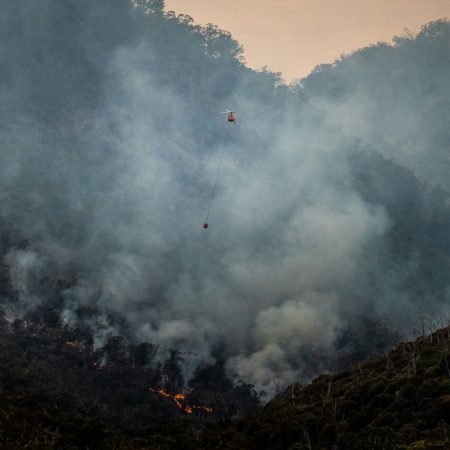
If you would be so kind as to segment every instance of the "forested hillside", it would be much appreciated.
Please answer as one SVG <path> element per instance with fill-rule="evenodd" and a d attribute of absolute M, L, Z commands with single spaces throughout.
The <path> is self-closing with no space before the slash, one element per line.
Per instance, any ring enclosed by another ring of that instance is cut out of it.
<path fill-rule="evenodd" d="M 5 449 L 31 448 L 36 449 L 115 449 L 289 449 L 293 450 L 328 449 L 389 450 L 446 449 L 450 447 L 449 423 L 450 381 L 450 328 L 442 328 L 430 335 L 424 334 L 412 341 L 402 343 L 393 350 L 335 375 L 321 375 L 310 384 L 293 384 L 266 405 L 259 407 L 251 387 L 234 383 L 228 379 L 220 363 L 200 369 L 186 388 L 179 381 L 179 357 L 170 359 L 163 367 L 151 369 L 146 365 L 155 353 L 150 345 L 127 346 L 119 339 L 110 339 L 103 348 L 93 351 L 88 331 L 38 324 L 29 318 L 25 321 L 16 321 L 12 327 L 2 320 L 0 336 L 0 446 Z M 160 382 L 161 371 L 172 376 L 163 392 Z M 181 388 L 186 395 L 175 403 L 174 398 Z"/>
<path fill-rule="evenodd" d="M 425 25 L 417 35 L 409 33 L 394 37 L 393 45 L 386 43 L 379 43 L 368 48 L 360 49 L 350 56 L 344 57 L 332 64 L 319 66 L 302 82 L 312 104 L 326 110 L 330 121 L 340 126 L 348 133 L 375 147 L 386 156 L 392 158 L 416 172 L 421 180 L 449 189 L 449 147 L 450 133 L 447 120 L 450 103 L 448 84 L 450 73 L 450 28 L 447 20 L 442 19 Z"/>
<path fill-rule="evenodd" d="M 250 386 L 234 382 L 227 377 L 222 361 L 200 367 L 187 385 L 180 374 L 183 355 L 172 353 L 164 363 L 153 364 L 156 350 L 151 344 L 128 345 L 119 337 L 109 339 L 102 347 L 95 349 L 92 344 L 92 335 L 89 330 L 64 326 L 55 323 L 51 310 L 42 309 L 39 314 L 9 324 L 2 313 L 0 325 L 0 448 L 5 449 L 79 449 L 196 448 L 200 433 L 208 424 L 244 414 L 259 404 L 256 394 Z"/>
<path fill-rule="evenodd" d="M 386 352 L 426 321 L 431 332 L 448 313 L 450 224 L 448 172 L 450 93 L 450 22 L 441 20 L 424 25 L 419 34 L 396 37 L 391 44 L 379 43 L 316 69 L 308 77 L 288 86 L 275 73 L 247 68 L 240 43 L 215 25 L 199 26 L 189 17 L 166 11 L 162 0 L 20 0 L 2 4 L 0 18 L 0 298 L 5 317 L 2 361 L 12 366 L 8 382 L 24 387 L 33 379 L 32 396 L 52 382 L 53 371 L 65 398 L 66 357 L 77 367 L 72 385 L 78 394 L 68 407 L 52 406 L 48 421 L 35 426 L 62 429 L 71 408 L 89 416 L 89 398 L 96 406 L 93 418 L 114 413 L 138 426 L 152 424 L 156 415 L 168 408 L 178 415 L 193 405 L 178 400 L 200 388 L 199 406 L 227 412 L 223 415 L 200 412 L 211 420 L 242 414 L 259 401 L 267 401 L 291 383 L 306 383 L 318 375 L 347 369 L 371 356 Z M 99 381 L 93 363 L 102 365 L 111 358 L 104 352 L 116 355 L 118 364 Z M 122 376 L 134 386 L 129 394 L 111 389 Z M 237 112 L 237 124 L 228 124 L 222 112 L 227 108 Z M 81 330 L 81 337 L 61 338 L 60 330 Z M 158 406 L 141 393 L 144 388 L 167 406 Z M 42 377 L 34 369 L 26 376 L 31 357 L 42 369 Z M 321 441 L 316 428 L 306 432 L 315 443 Z M 17 412 L 18 416 L 16 397 L 4 400 Z M 211 205 L 208 230 L 202 227 Z M 197 384 L 201 372 L 207 381 Z M 217 397 L 218 408 L 208 402 Z"/>
<path fill-rule="evenodd" d="M 200 448 L 223 449 L 280 449 L 301 450 L 316 449 L 381 450 L 450 449 L 449 421 L 450 382 L 449 359 L 450 328 L 443 328 L 430 335 L 424 335 L 413 341 L 402 343 L 394 350 L 336 375 L 322 375 L 308 385 L 293 384 L 280 396 L 259 409 L 225 427 L 216 424 Z"/>

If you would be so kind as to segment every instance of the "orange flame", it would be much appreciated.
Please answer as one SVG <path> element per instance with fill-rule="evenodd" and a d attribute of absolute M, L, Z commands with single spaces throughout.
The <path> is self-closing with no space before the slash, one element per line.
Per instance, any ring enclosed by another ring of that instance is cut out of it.
<path fill-rule="evenodd" d="M 213 411 L 213 409 L 209 407 L 201 406 L 194 406 L 197 408 L 201 409 L 206 412 L 208 413 L 212 413 Z"/>
<path fill-rule="evenodd" d="M 184 411 L 187 414 L 192 414 L 194 409 L 198 409 L 207 413 L 212 413 L 213 409 L 208 407 L 197 405 L 189 405 L 183 406 L 184 401 L 185 403 L 186 397 L 184 394 L 180 393 L 173 395 L 169 394 L 161 389 L 157 389 L 149 388 L 149 391 L 155 393 L 164 397 L 172 399 L 180 410 Z"/>
<path fill-rule="evenodd" d="M 186 400 L 185 399 L 185 395 L 180 393 L 181 394 L 176 394 L 172 397 L 174 401 L 181 410 L 182 408 L 182 401 Z"/>

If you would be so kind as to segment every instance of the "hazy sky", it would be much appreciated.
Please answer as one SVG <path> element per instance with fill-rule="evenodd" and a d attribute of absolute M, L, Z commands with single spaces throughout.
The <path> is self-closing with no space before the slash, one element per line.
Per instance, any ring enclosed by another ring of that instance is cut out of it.
<path fill-rule="evenodd" d="M 272 70 L 282 72 L 285 79 L 289 80 L 306 75 L 318 64 L 332 62 L 342 54 L 378 41 L 390 41 L 393 35 L 402 34 L 406 28 L 416 33 L 424 23 L 441 18 L 450 16 L 450 0 L 257 0 L 166 0 L 166 9 L 191 15 L 196 22 L 203 24 L 211 22 L 232 33 L 237 40 L 245 47 L 248 65 L 257 68 L 266 65 Z"/>

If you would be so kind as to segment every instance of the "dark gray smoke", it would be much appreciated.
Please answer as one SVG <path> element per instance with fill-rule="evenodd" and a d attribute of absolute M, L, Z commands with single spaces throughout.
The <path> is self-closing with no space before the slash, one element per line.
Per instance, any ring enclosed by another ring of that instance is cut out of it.
<path fill-rule="evenodd" d="M 443 42 L 448 37 L 450 26 L 446 21 L 428 25 L 417 37 L 398 39 L 394 46 L 382 45 L 362 50 L 330 67 L 322 67 L 297 86 L 284 86 L 275 74 L 246 68 L 240 47 L 229 34 L 211 25 L 201 29 L 188 17 L 164 13 L 162 1 L 27 0 L 1 3 L 1 94 L 0 217 L 4 235 L 28 240 L 29 245 L 9 247 L 5 259 L 20 301 L 3 300 L 11 311 L 24 311 L 46 301 L 38 286 L 46 276 L 77 276 L 76 285 L 64 291 L 63 321 L 88 321 L 95 331 L 99 342 L 114 334 L 194 354 L 186 364 L 186 376 L 221 348 L 231 373 L 264 387 L 279 379 L 286 382 L 336 365 L 342 351 L 353 347 L 344 338 L 369 320 L 384 325 L 387 334 L 407 332 L 413 319 L 424 314 L 441 316 L 447 305 L 446 230 L 450 222 L 445 191 L 432 191 L 401 165 L 420 172 L 429 150 L 431 159 L 421 179 L 437 183 L 447 179 L 433 169 L 445 170 L 436 156 L 448 151 L 449 137 L 441 115 L 448 116 L 449 58 Z M 202 228 L 215 175 L 223 153 L 223 165 L 207 231 Z M 238 111 L 239 124 L 230 127 L 220 113 L 227 107 Z M 81 312 L 91 307 L 98 312 L 87 319 Z M 361 336 L 362 348 L 370 349 L 371 341 Z M 415 64 L 425 54 L 429 60 L 425 66 Z M 397 161 L 388 161 L 365 145 Z M 120 325 L 110 317 L 121 317 Z"/>

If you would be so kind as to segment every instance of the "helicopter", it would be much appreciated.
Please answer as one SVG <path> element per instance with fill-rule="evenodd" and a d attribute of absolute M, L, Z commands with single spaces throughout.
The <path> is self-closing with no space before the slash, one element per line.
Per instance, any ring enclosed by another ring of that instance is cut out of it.
<path fill-rule="evenodd" d="M 221 113 L 223 114 L 227 114 L 227 121 L 234 124 L 236 123 L 237 115 L 236 117 L 236 112 L 230 111 L 228 109 Z"/>

